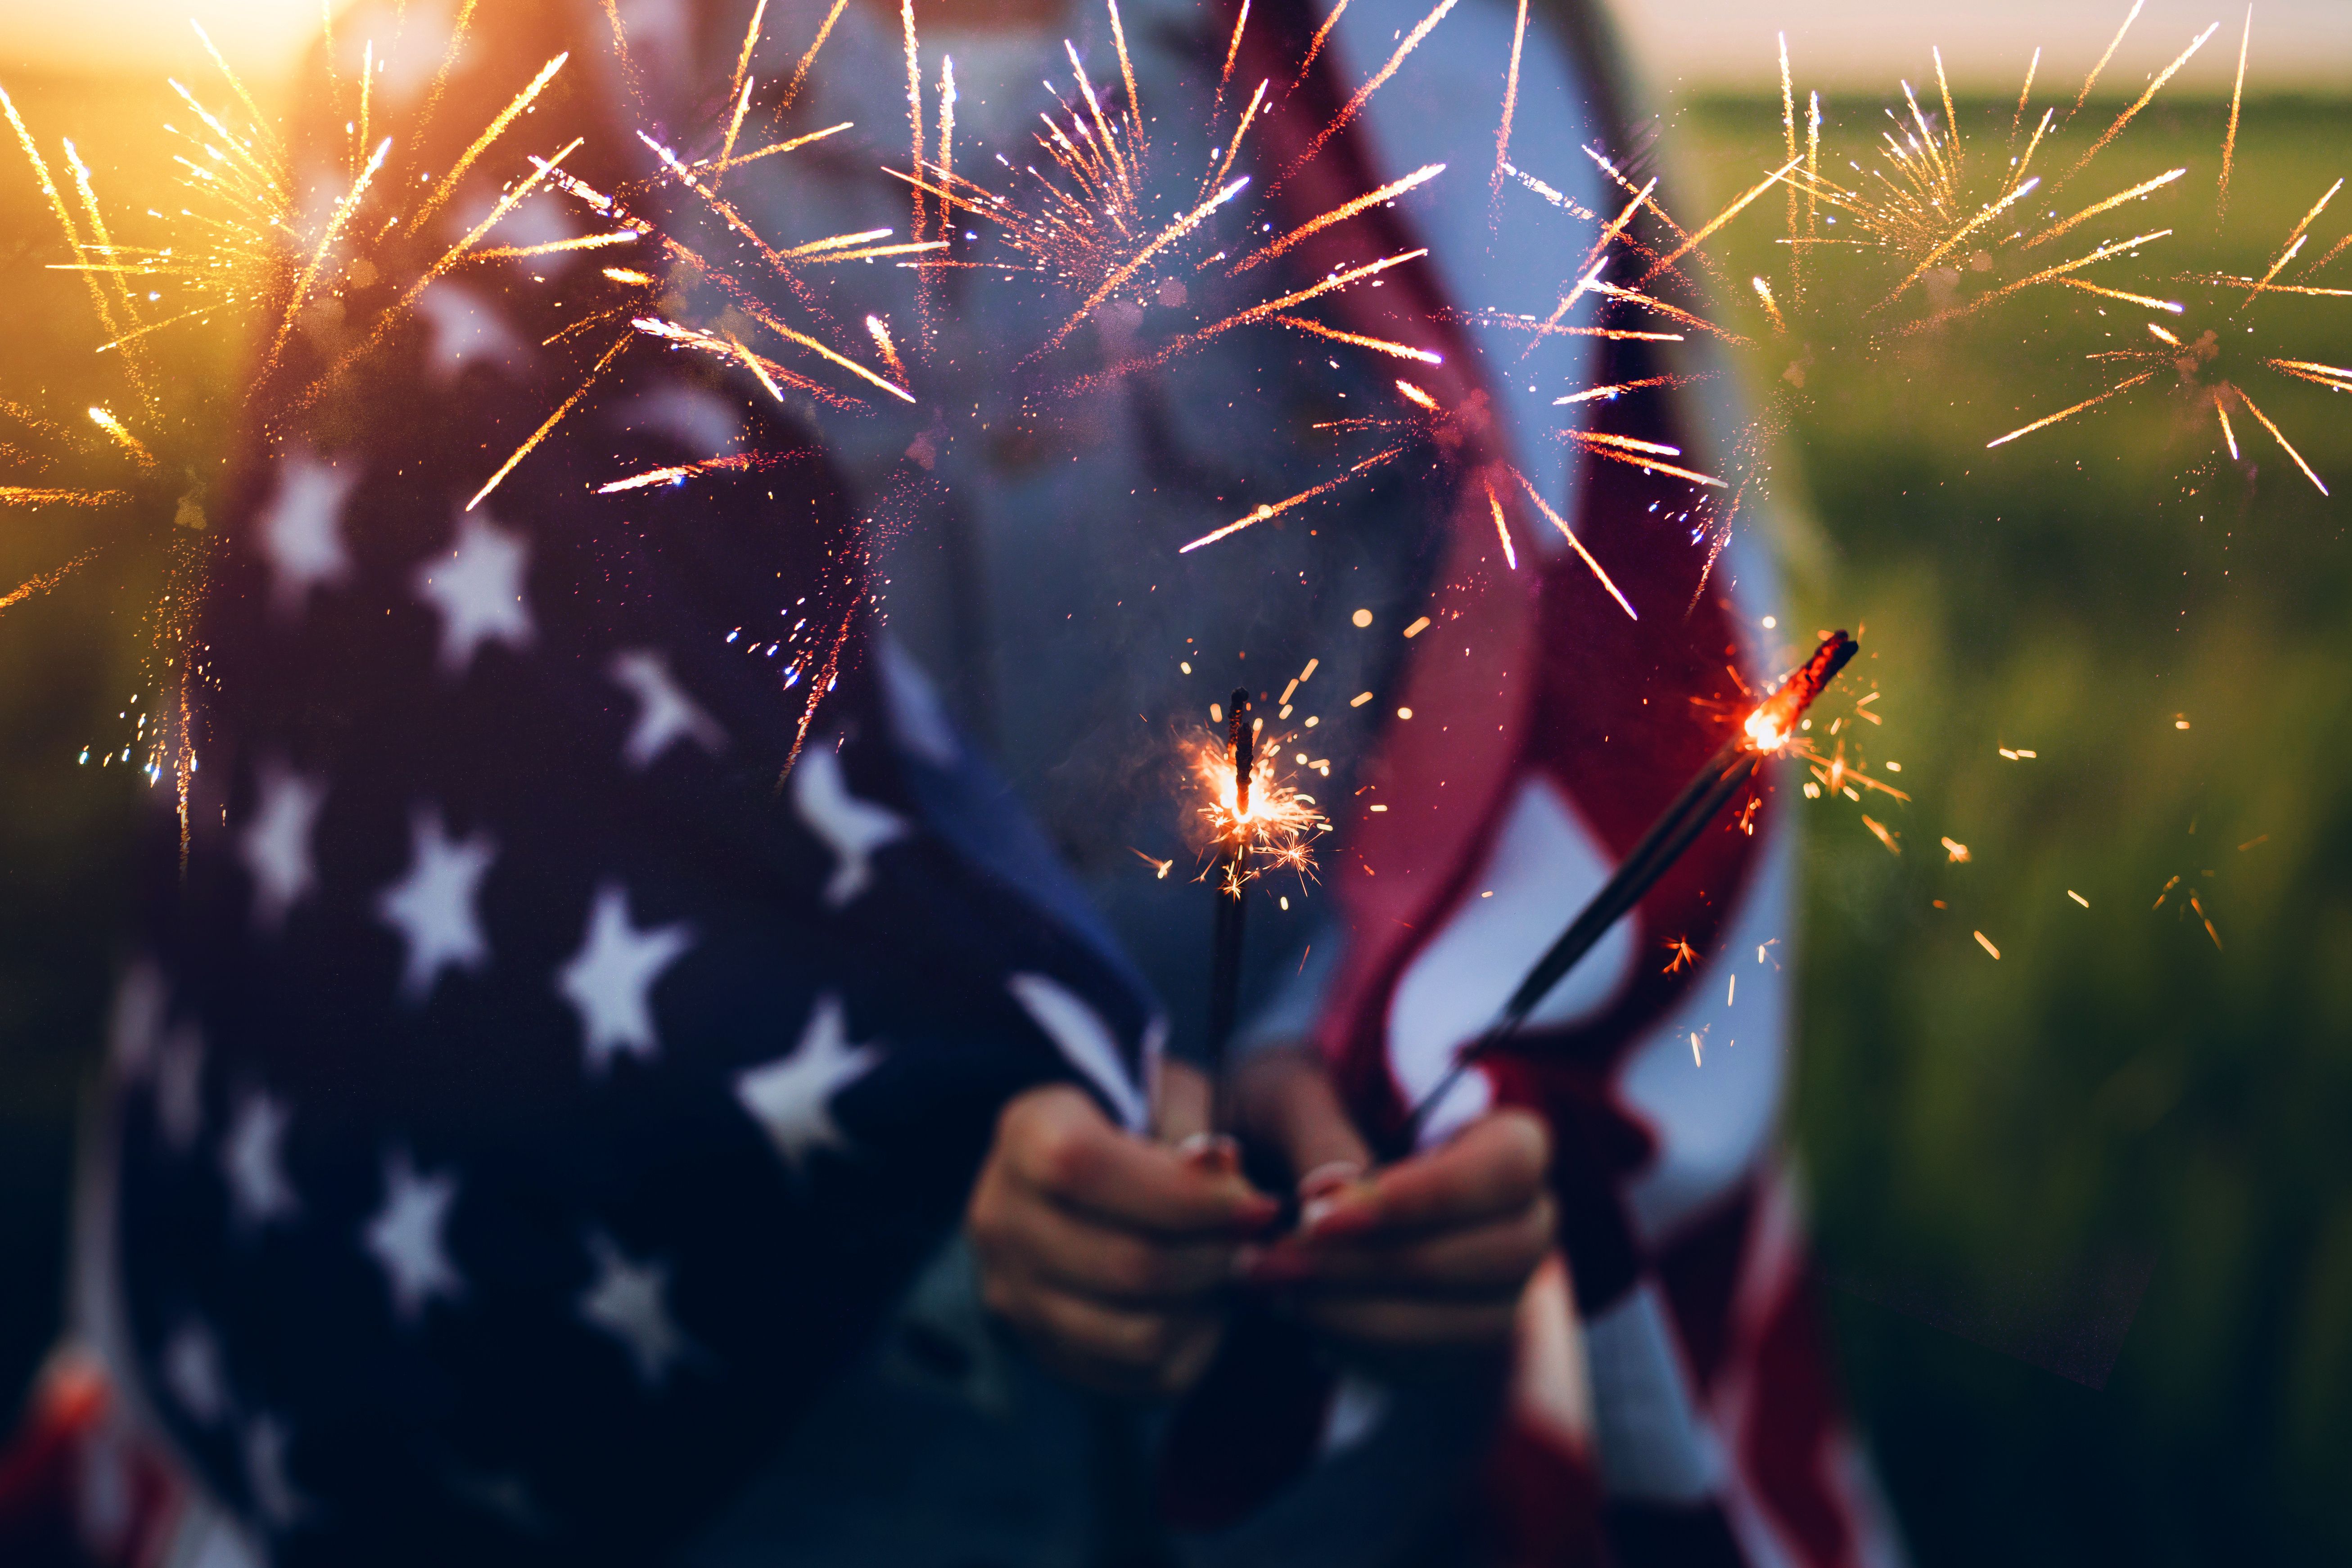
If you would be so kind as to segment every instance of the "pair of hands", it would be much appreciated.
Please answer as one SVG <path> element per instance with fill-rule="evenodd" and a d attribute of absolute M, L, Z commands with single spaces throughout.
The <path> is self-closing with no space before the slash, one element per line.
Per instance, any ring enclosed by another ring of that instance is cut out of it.
<path fill-rule="evenodd" d="M 966 1215 L 987 1306 L 1023 1334 L 1047 1366 L 1087 1386 L 1129 1394 L 1173 1394 L 1191 1386 L 1215 1356 L 1232 1290 L 1262 1289 L 1341 1345 L 1372 1355 L 1498 1343 L 1507 1335 L 1522 1287 L 1553 1244 L 1553 1208 L 1544 1179 L 1549 1146 L 1544 1124 L 1522 1110 L 1486 1115 L 1436 1149 L 1377 1171 L 1318 1057 L 1301 1049 L 1262 1051 L 1238 1077 L 1234 1100 L 1242 1134 L 1280 1153 L 1297 1182 L 1301 1222 L 1291 1234 L 1272 1234 L 1281 1203 L 1248 1182 L 1233 1141 L 1206 1134 L 1209 1087 L 1196 1072 L 1171 1063 L 1161 1087 L 1161 1142 L 1141 1139 L 1112 1124 L 1086 1093 L 1065 1084 L 1032 1090 L 1006 1104 Z"/>

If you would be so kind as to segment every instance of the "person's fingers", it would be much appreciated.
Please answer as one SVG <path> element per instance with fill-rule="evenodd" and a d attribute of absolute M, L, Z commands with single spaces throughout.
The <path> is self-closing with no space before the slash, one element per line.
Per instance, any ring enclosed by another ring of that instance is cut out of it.
<path fill-rule="evenodd" d="M 1300 1301 L 1297 1315 L 1311 1326 L 1335 1337 L 1361 1343 L 1400 1348 L 1497 1344 L 1509 1339 L 1514 1321 L 1517 1298 L 1474 1302 L 1420 1301 L 1386 1298 L 1342 1298 Z"/>
<path fill-rule="evenodd" d="M 1342 1103 L 1323 1059 L 1305 1047 L 1275 1047 L 1263 1051 L 1244 1068 L 1237 1090 L 1246 1130 L 1281 1151 L 1306 1197 L 1311 1197 L 1360 1176 L 1372 1165 L 1370 1152 Z"/>
<path fill-rule="evenodd" d="M 1161 1143 L 1179 1145 L 1211 1132 L 1214 1097 L 1213 1082 L 1204 1073 L 1184 1062 L 1160 1057 L 1152 1093 L 1153 1131 Z"/>
<path fill-rule="evenodd" d="M 1385 1242 L 1370 1238 L 1354 1241 L 1338 1238 L 1316 1246 L 1280 1241 L 1254 1257 L 1246 1276 L 1255 1284 L 1298 1287 L 1307 1291 L 1429 1297 L 1476 1298 L 1516 1294 L 1554 1243 L 1554 1211 L 1547 1197 L 1511 1214 L 1483 1223 Z"/>
<path fill-rule="evenodd" d="M 1005 1205 L 1002 1212 L 988 1214 L 992 1245 L 1003 1253 L 1019 1257 L 1026 1267 L 1051 1285 L 1117 1303 L 1164 1306 L 1199 1301 L 1234 1280 L 1236 1246 L 1229 1240 L 1170 1241 L 1098 1223 L 1057 1204 L 1034 1200 Z"/>
<path fill-rule="evenodd" d="M 983 1299 L 991 1310 L 1018 1329 L 1045 1360 L 1056 1370 L 1095 1386 L 1123 1392 L 1173 1392 L 1190 1385 L 1206 1367 L 1220 1336 L 1214 1318 L 1131 1310 L 1059 1291 L 1010 1269 L 993 1274 L 983 1281 Z"/>
<path fill-rule="evenodd" d="M 1459 1226 L 1515 1213 L 1538 1201 L 1550 1152 L 1545 1123 L 1528 1112 L 1508 1107 L 1480 1119 L 1440 1148 L 1381 1170 L 1368 1180 L 1351 1184 L 1309 1204 L 1302 1213 L 1301 1236 L 1310 1241 L 1381 1233 L 1403 1234 Z"/>
<path fill-rule="evenodd" d="M 1107 1222 L 1177 1236 L 1231 1234 L 1261 1228 L 1279 1212 L 1276 1200 L 1259 1192 L 1230 1163 L 1186 1157 L 1182 1153 L 1130 1135 L 1109 1123 L 1091 1099 L 1075 1088 L 1060 1084 L 1029 1092 L 1010 1102 L 999 1122 L 998 1145 L 1015 1178 L 1067 1207 Z"/>

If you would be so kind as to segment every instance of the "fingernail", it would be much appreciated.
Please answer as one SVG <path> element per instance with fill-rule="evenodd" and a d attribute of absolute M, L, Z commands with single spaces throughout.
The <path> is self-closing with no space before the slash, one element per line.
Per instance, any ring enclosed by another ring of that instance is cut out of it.
<path fill-rule="evenodd" d="M 1337 1194 L 1328 1193 L 1307 1199 L 1301 1207 L 1299 1229 L 1302 1234 L 1314 1235 L 1322 1230 L 1332 1214 L 1341 1207 L 1341 1197 Z"/>
<path fill-rule="evenodd" d="M 1378 1224 L 1378 1207 L 1365 1198 L 1363 1186 L 1352 1185 L 1312 1199 L 1301 1207 L 1299 1232 L 1307 1237 L 1325 1237 L 1355 1233 L 1372 1228 Z"/>
<path fill-rule="evenodd" d="M 1297 1183 L 1298 1195 L 1303 1201 L 1326 1197 L 1356 1183 L 1364 1174 L 1364 1167 L 1359 1161 L 1342 1159 L 1327 1162 L 1304 1174 Z"/>
<path fill-rule="evenodd" d="M 1189 1135 L 1176 1146 L 1180 1158 L 1193 1168 L 1213 1174 L 1224 1174 L 1239 1169 L 1239 1149 L 1234 1139 L 1223 1134 L 1202 1132 Z"/>

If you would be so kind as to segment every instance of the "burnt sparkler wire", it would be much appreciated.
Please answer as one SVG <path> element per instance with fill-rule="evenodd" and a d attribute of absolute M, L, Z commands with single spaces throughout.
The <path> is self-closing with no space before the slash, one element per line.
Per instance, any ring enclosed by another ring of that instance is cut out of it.
<path fill-rule="evenodd" d="M 1662 813 L 1601 889 L 1584 906 L 1521 980 L 1484 1034 L 1459 1051 L 1439 1082 L 1413 1106 L 1399 1136 L 1402 1149 L 1414 1147 L 1431 1113 L 1476 1062 L 1514 1039 L 1540 1003 L 1612 926 L 1651 891 L 1769 758 L 1792 737 L 1806 709 L 1858 651 L 1858 643 L 1842 630 L 1827 636 L 1809 659 L 1749 715 L 1740 731 L 1717 750 Z"/>

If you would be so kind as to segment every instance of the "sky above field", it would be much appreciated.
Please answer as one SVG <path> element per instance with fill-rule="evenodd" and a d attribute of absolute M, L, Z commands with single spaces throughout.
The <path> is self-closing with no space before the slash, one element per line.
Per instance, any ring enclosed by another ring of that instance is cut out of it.
<path fill-rule="evenodd" d="M 1948 5 L 1901 0 L 1618 0 L 1618 7 L 1656 84 L 1682 90 L 1767 86 L 1776 78 L 1776 32 L 1786 30 L 1798 78 L 1811 86 L 1881 89 L 1894 78 L 1929 74 L 1928 47 L 1939 45 L 1958 87 L 1994 89 L 2015 84 L 2037 45 L 2053 80 L 2079 76 L 2103 52 L 2128 7 L 2127 0 L 1976 0 Z M 176 70 L 202 60 L 187 19 L 201 19 L 239 68 L 265 77 L 285 68 L 317 22 L 318 0 L 80 0 L 73 5 L 0 5 L 0 72 L 27 68 Z M 2352 5 L 2343 0 L 2263 0 L 2255 15 L 2248 78 L 2263 86 L 2341 92 L 2352 76 Z M 2187 90 L 2226 89 L 2245 12 L 2240 0 L 2220 8 L 2204 0 L 2150 0 L 2110 69 L 2105 84 L 2118 89 L 2141 84 L 2210 21 L 2222 26 L 2179 81 Z"/>

